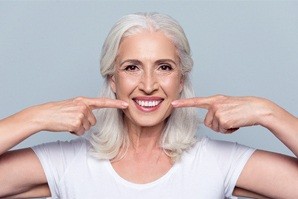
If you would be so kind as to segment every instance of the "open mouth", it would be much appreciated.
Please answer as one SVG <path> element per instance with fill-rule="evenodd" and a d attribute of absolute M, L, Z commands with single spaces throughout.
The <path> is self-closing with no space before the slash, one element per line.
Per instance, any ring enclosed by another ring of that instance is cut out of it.
<path fill-rule="evenodd" d="M 139 106 L 146 107 L 154 107 L 159 105 L 162 101 L 163 100 L 134 100 Z"/>
<path fill-rule="evenodd" d="M 165 99 L 158 97 L 135 97 L 137 98 L 133 98 L 133 100 L 135 103 L 138 109 L 142 111 L 149 112 L 157 110 L 160 106 L 162 102 Z"/>

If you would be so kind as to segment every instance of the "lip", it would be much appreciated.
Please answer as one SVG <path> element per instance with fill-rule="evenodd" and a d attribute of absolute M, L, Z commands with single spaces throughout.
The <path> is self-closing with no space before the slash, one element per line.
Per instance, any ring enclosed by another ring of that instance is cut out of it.
<path fill-rule="evenodd" d="M 134 102 L 138 110 L 145 112 L 152 112 L 157 110 L 161 105 L 164 98 L 153 96 L 149 97 L 145 96 L 140 96 L 132 99 Z"/>

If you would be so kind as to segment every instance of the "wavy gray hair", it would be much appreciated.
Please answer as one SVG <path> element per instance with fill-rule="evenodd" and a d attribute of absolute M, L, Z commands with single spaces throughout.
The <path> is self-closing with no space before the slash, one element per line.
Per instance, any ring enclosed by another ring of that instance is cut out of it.
<path fill-rule="evenodd" d="M 113 75 L 115 71 L 115 61 L 118 49 L 122 39 L 127 36 L 136 34 L 144 30 L 153 31 L 161 31 L 172 41 L 177 49 L 177 52 L 180 59 L 180 65 L 184 81 L 184 86 L 181 94 L 181 98 L 190 98 L 195 96 L 189 78 L 189 73 L 194 65 L 191 56 L 189 44 L 184 32 L 180 25 L 172 18 L 166 15 L 158 13 L 138 13 L 127 15 L 121 18 L 112 28 L 106 39 L 102 48 L 100 63 L 100 70 L 105 82 L 104 87 L 100 96 L 103 97 L 115 99 L 115 94 L 111 89 L 108 82 L 109 76 Z M 98 123 L 91 132 L 91 137 L 90 142 L 92 145 L 92 154 L 99 159 L 114 159 L 120 152 L 120 148 L 127 149 L 129 145 L 129 139 L 127 131 L 124 129 L 123 118 L 123 114 L 122 110 L 114 109 L 101 109 L 95 112 Z M 174 109 L 168 119 L 160 140 L 160 146 L 174 162 L 180 158 L 183 151 L 187 150 L 196 143 L 196 132 L 199 123 L 196 110 L 192 108 L 181 108 Z M 122 156 L 126 154 L 124 152 Z"/>

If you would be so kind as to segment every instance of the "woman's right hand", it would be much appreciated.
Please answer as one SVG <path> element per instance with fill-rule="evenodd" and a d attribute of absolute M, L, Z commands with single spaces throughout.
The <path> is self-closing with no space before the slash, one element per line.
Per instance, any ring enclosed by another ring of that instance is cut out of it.
<path fill-rule="evenodd" d="M 96 123 L 96 119 L 92 112 L 93 109 L 108 108 L 115 108 L 124 109 L 128 107 L 127 103 L 123 101 L 104 98 L 91 98 L 80 97 L 58 102 L 52 102 L 30 107 L 4 119 L 0 120 L 0 198 L 4 197 L 15 198 L 42 197 L 50 195 L 46 177 L 39 160 L 35 154 L 30 148 L 6 152 L 19 143 L 33 134 L 43 130 L 56 132 L 61 131 L 68 131 L 80 136 L 93 125 Z M 20 168 L 24 170 L 21 175 L 16 175 L 15 171 L 21 170 Z"/>
<path fill-rule="evenodd" d="M 67 131 L 77 135 L 81 135 L 93 125 L 95 125 L 96 121 L 95 117 L 91 111 L 95 109 L 106 108 L 114 108 L 125 109 L 128 105 L 126 102 L 118 100 L 103 98 L 95 98 L 77 97 L 77 98 L 56 102 L 52 102 L 30 107 L 6 118 L 0 120 L 0 155 L 15 146 L 22 141 L 32 135 L 40 131 L 51 131 L 55 132 L 62 131 Z"/>
<path fill-rule="evenodd" d="M 95 125 L 96 119 L 91 110 L 103 108 L 116 108 L 123 109 L 127 108 L 128 104 L 124 101 L 105 98 L 95 98 L 77 97 L 77 98 L 56 102 L 52 102 L 44 104 L 31 107 L 25 110 L 29 112 L 32 117 L 31 119 L 38 131 L 44 130 L 56 132 L 61 131 L 68 131 L 74 134 L 78 135 L 82 135 L 85 131 L 89 130 L 91 126 Z"/>

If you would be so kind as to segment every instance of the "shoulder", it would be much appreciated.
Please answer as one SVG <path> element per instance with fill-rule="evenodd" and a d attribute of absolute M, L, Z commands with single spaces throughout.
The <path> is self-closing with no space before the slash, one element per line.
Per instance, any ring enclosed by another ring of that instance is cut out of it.
<path fill-rule="evenodd" d="M 86 163 L 88 158 L 87 154 L 89 146 L 89 141 L 82 137 L 73 140 L 67 141 L 59 141 L 46 143 L 42 144 L 32 147 L 33 150 L 37 156 L 41 164 L 47 179 L 48 184 L 50 188 L 53 198 L 59 198 L 59 190 L 64 188 L 63 182 L 61 185 L 62 180 L 69 176 L 73 176 L 73 173 L 77 173 L 82 170 L 84 171 L 86 167 Z M 76 172 L 72 172 L 72 168 L 76 168 Z M 74 178 L 70 178 L 73 180 Z"/>
<path fill-rule="evenodd" d="M 250 147 L 240 144 L 236 142 L 225 141 L 219 140 L 215 140 L 208 137 L 203 137 L 198 140 L 198 141 L 191 149 L 184 154 L 184 157 L 203 160 L 208 161 L 216 162 L 219 164 L 226 163 L 227 161 L 232 162 L 236 162 L 241 160 L 242 159 L 246 159 L 251 156 L 251 154 L 256 150 Z"/>
<path fill-rule="evenodd" d="M 50 172 L 54 177 L 61 177 L 70 165 L 71 166 L 74 161 L 80 162 L 84 162 L 87 158 L 88 147 L 89 143 L 85 138 L 80 137 L 74 140 L 66 141 L 59 141 L 46 143 L 42 144 L 32 147 L 33 152 L 34 151 L 42 165 L 47 176 Z"/>
<path fill-rule="evenodd" d="M 87 147 L 88 142 L 85 138 L 81 137 L 77 138 L 72 140 L 64 141 L 57 140 L 59 141 L 45 143 L 32 147 L 34 150 L 37 149 L 46 148 L 50 148 L 54 150 L 65 150 L 69 149 L 78 150 L 82 147 Z"/>
<path fill-rule="evenodd" d="M 238 178 L 245 165 L 255 150 L 249 147 L 233 142 L 218 140 L 214 140 L 207 137 L 203 137 L 188 151 L 184 154 L 181 161 L 182 165 L 188 168 L 188 172 L 192 171 L 194 177 L 196 173 L 197 178 L 203 179 L 211 185 L 223 188 L 226 196 L 231 196 L 235 186 Z"/>
<path fill-rule="evenodd" d="M 33 150 L 40 160 L 45 160 L 51 161 L 49 160 L 55 161 L 68 162 L 70 161 L 77 156 L 81 154 L 82 155 L 86 155 L 87 152 L 90 144 L 89 143 L 85 138 L 80 137 L 76 139 L 67 141 L 60 141 L 45 143 L 32 147 Z"/>
<path fill-rule="evenodd" d="M 231 153 L 238 150 L 244 151 L 249 150 L 253 150 L 252 148 L 238 143 L 236 142 L 234 142 L 219 140 L 212 139 L 208 137 L 203 137 L 197 140 L 199 141 L 188 151 L 191 153 L 193 153 L 197 151 L 201 151 L 210 153 Z"/>

